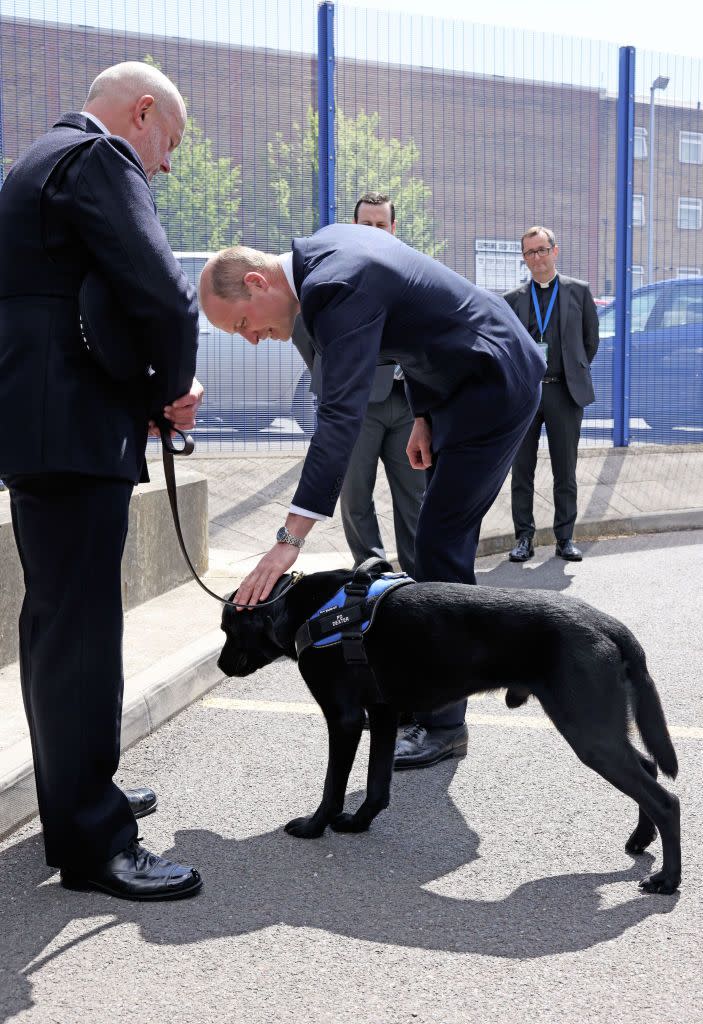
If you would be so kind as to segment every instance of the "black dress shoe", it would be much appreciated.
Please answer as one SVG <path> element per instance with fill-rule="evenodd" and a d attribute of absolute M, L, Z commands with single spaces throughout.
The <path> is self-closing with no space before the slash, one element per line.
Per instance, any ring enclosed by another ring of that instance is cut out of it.
<path fill-rule="evenodd" d="M 192 867 L 169 861 L 148 851 L 135 839 L 120 853 L 103 864 L 85 870 L 66 868 L 61 868 L 61 884 L 68 889 L 78 891 L 100 891 L 119 898 L 138 901 L 152 901 L 176 899 L 192 896 L 202 888 L 202 880 L 198 871 Z"/>
<path fill-rule="evenodd" d="M 433 765 L 445 759 L 454 757 L 459 758 L 465 757 L 467 752 L 468 732 L 466 723 L 449 728 L 434 728 L 428 729 L 418 724 L 410 726 L 396 742 L 395 750 L 394 769 L 421 768 Z"/>
<path fill-rule="evenodd" d="M 127 798 L 135 818 L 140 818 L 148 815 L 152 813 L 157 809 L 158 801 L 156 793 L 150 787 L 138 787 L 140 788 L 125 789 L 124 793 Z"/>
<path fill-rule="evenodd" d="M 573 542 L 571 538 L 563 540 L 557 540 L 556 545 L 556 555 L 568 561 L 581 561 L 583 556 L 581 551 Z"/>
<path fill-rule="evenodd" d="M 509 560 L 513 562 L 524 562 L 534 556 L 534 548 L 531 539 L 526 536 L 518 538 L 516 545 L 509 553 Z"/>

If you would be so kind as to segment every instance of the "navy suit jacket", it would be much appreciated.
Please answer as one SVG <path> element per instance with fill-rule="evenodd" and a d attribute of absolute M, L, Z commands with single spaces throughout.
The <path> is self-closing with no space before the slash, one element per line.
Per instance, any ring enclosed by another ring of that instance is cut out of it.
<path fill-rule="evenodd" d="M 36 140 L 13 165 L 0 192 L 0 410 L 0 475 L 72 472 L 138 481 L 142 474 L 149 417 L 189 390 L 195 371 L 198 331 L 197 296 L 171 251 L 157 214 L 140 157 L 125 140 L 105 134 L 82 114 L 66 114 L 48 133 Z M 78 295 L 80 284 L 88 269 L 99 270 L 121 302 L 155 375 L 135 383 L 117 384 L 100 369 L 83 344 L 79 328 Z"/>
<path fill-rule="evenodd" d="M 314 396 L 319 397 L 322 387 L 320 360 L 316 354 L 310 337 L 300 316 L 298 316 L 295 322 L 291 339 L 306 364 L 311 376 L 310 390 Z M 369 398 L 369 403 L 381 402 L 390 395 L 394 379 L 395 368 L 393 364 L 377 366 Z"/>
<path fill-rule="evenodd" d="M 429 416 L 461 388 L 470 383 L 472 400 L 462 413 L 466 436 L 480 437 L 489 445 L 491 433 L 509 424 L 521 408 L 535 397 L 546 366 L 539 349 L 503 299 L 477 287 L 442 264 L 404 244 L 390 234 L 359 225 L 332 225 L 293 243 L 293 273 L 304 322 L 321 363 L 321 387 L 317 429 L 311 442 L 293 504 L 314 512 L 332 514 L 367 406 L 378 362 L 399 363 L 404 369 L 408 397 L 415 416 Z"/>
<path fill-rule="evenodd" d="M 568 390 L 575 403 L 583 408 L 595 401 L 595 397 L 590 368 L 599 346 L 599 322 L 596 308 L 588 283 L 559 274 L 559 328 L 564 379 Z M 530 308 L 532 301 L 530 281 L 503 296 L 525 327 L 529 326 Z"/>

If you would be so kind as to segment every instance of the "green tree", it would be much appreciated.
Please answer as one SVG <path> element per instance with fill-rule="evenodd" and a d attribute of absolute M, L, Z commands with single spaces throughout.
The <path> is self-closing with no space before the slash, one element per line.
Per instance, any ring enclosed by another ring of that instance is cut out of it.
<path fill-rule="evenodd" d="M 432 256 L 437 256 L 445 249 L 446 241 L 436 239 L 434 222 L 430 208 L 432 193 L 428 185 L 412 172 L 421 154 L 412 136 L 404 144 L 397 138 L 384 139 L 380 133 L 380 115 L 360 110 L 356 117 L 348 117 L 338 108 L 336 115 L 336 193 L 338 222 L 351 222 L 356 201 L 361 193 L 374 189 L 389 194 L 395 204 L 398 220 L 398 236 L 412 246 Z M 269 207 L 261 210 L 260 216 L 268 218 L 268 225 L 257 224 L 257 236 L 268 234 L 268 246 L 277 252 L 289 247 L 292 236 L 311 234 L 319 225 L 317 194 L 318 150 L 318 114 L 309 108 L 304 131 L 298 124 L 293 123 L 290 143 L 279 131 L 268 145 L 267 168 Z"/>
<path fill-rule="evenodd" d="M 155 181 L 155 201 L 171 247 L 176 250 L 215 250 L 240 242 L 239 213 L 241 201 L 241 167 L 233 165 L 231 158 L 214 156 L 212 143 L 195 120 L 190 116 L 183 141 L 173 155 L 170 175 L 158 175 Z M 160 70 L 159 64 L 151 55 L 147 54 L 144 61 Z"/>
<path fill-rule="evenodd" d="M 171 173 L 157 178 L 155 196 L 158 210 L 172 248 L 191 250 L 215 250 L 239 242 L 241 235 L 239 227 L 241 168 L 233 165 L 229 157 L 214 157 L 211 143 L 194 119 L 190 118 L 183 141 L 173 155 Z"/>

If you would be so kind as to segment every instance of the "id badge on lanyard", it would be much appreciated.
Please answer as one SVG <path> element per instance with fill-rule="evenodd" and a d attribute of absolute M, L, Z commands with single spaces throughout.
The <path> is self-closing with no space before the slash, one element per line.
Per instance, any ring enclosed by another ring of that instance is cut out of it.
<path fill-rule="evenodd" d="M 534 283 L 533 281 L 531 287 L 533 305 L 540 337 L 537 343 L 546 361 L 548 353 L 548 343 L 543 340 L 554 308 L 558 291 L 559 282 L 557 277 L 555 281 L 553 293 L 551 298 L 543 321 L 540 307 Z"/>

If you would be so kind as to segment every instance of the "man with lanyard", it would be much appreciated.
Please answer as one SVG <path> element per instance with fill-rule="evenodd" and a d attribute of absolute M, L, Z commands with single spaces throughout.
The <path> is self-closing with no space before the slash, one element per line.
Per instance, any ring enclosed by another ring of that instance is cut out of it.
<path fill-rule="evenodd" d="M 556 265 L 559 250 L 553 230 L 535 225 L 521 239 L 523 256 L 531 273 L 531 281 L 503 296 L 544 353 L 547 363 L 540 405 L 512 466 L 511 498 L 516 544 L 508 555 L 511 561 L 524 562 L 533 556 L 534 518 L 533 514 L 534 482 L 539 440 L 543 423 L 546 429 L 554 483 L 554 529 L 557 556 L 570 561 L 581 561 L 582 553 L 572 540 L 577 511 L 576 460 L 584 407 L 595 400 L 590 370 L 590 365 L 598 349 L 599 329 L 595 304 L 587 283 L 557 274 Z"/>

